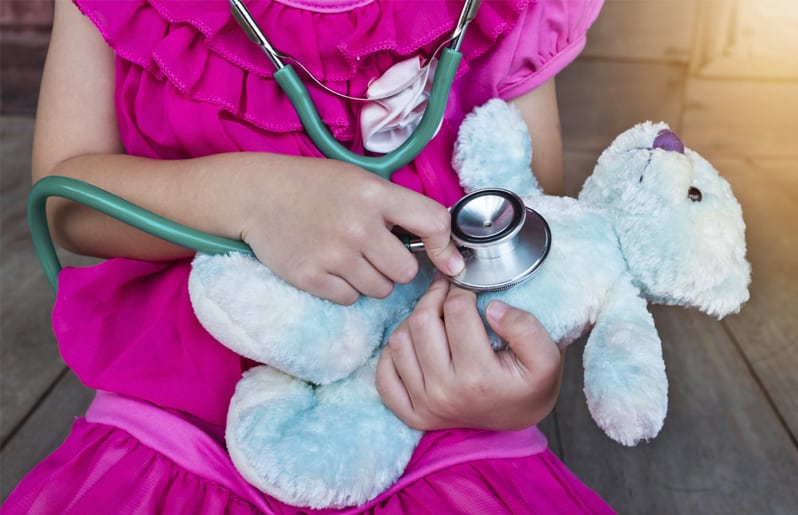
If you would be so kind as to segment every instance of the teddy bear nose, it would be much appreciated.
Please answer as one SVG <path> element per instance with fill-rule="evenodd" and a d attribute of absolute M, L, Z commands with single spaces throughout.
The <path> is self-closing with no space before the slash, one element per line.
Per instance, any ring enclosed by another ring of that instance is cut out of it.
<path fill-rule="evenodd" d="M 677 135 L 672 131 L 668 129 L 662 129 L 657 135 L 652 145 L 652 149 L 662 149 L 668 151 L 674 151 L 684 154 L 684 145 Z"/>

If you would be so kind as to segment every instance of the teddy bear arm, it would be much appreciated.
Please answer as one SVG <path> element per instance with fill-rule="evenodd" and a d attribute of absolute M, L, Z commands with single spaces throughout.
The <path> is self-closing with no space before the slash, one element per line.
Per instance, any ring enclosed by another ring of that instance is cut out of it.
<path fill-rule="evenodd" d="M 396 286 L 388 299 L 376 299 L 363 296 L 353 306 L 342 306 L 301 291 L 281 279 L 256 259 L 242 254 L 233 253 L 226 255 L 197 255 L 193 261 L 188 285 L 193 310 L 203 327 L 222 344 L 241 355 L 316 384 L 324 384 L 343 378 L 362 366 L 382 343 L 385 327 L 404 314 L 425 289 L 432 272 L 425 269 L 409 284 Z"/>
<path fill-rule="evenodd" d="M 650 439 L 657 435 L 663 424 L 667 409 L 667 382 L 660 340 L 646 302 L 632 284 L 628 276 L 610 292 L 587 341 L 583 358 L 585 373 L 585 394 L 592 417 L 608 436 L 625 445 L 634 445 L 641 440 Z"/>

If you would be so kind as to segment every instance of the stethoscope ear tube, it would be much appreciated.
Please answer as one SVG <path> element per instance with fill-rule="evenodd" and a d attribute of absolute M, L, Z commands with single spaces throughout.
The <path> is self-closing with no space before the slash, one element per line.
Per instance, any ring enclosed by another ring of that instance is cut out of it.
<path fill-rule="evenodd" d="M 392 152 L 379 156 L 364 156 L 347 149 L 336 140 L 322 121 L 304 83 L 300 79 L 292 66 L 284 62 L 281 55 L 273 47 L 247 8 L 241 0 L 229 0 L 232 14 L 250 40 L 259 46 L 275 66 L 274 77 L 293 105 L 306 132 L 321 153 L 327 157 L 351 163 L 387 179 L 396 171 L 412 161 L 435 135 L 442 121 L 449 94 L 462 56 L 459 51 L 459 46 L 469 23 L 476 15 L 481 0 L 466 0 L 449 47 L 442 48 L 440 57 L 436 66 L 435 75 L 427 105 L 419 125 L 407 140 Z"/>
<path fill-rule="evenodd" d="M 57 289 L 57 280 L 62 267 L 50 235 L 46 212 L 46 202 L 49 197 L 60 197 L 80 203 L 169 242 L 200 252 L 215 254 L 236 252 L 254 255 L 251 249 L 246 243 L 210 234 L 179 224 L 129 202 L 115 195 L 83 181 L 61 176 L 48 176 L 35 183 L 28 197 L 28 223 L 35 252 L 39 260 L 46 279 L 54 293 Z"/>

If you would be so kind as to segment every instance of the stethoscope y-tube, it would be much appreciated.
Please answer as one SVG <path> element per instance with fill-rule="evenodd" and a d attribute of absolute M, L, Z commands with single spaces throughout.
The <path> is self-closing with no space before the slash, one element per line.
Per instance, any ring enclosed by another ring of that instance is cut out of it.
<path fill-rule="evenodd" d="M 284 56 L 277 52 L 241 0 L 230 0 L 231 12 L 250 40 L 260 47 L 275 67 L 274 78 L 293 105 L 306 132 L 321 153 L 330 158 L 348 162 L 388 179 L 392 173 L 410 162 L 417 156 L 435 135 L 443 117 L 448 97 L 461 57 L 459 48 L 468 24 L 476 15 L 481 0 L 466 0 L 448 46 L 442 49 L 437 65 L 428 103 L 419 125 L 409 138 L 392 152 L 379 156 L 368 156 L 352 152 L 335 139 L 321 119 L 307 89 L 292 66 L 283 60 Z"/>

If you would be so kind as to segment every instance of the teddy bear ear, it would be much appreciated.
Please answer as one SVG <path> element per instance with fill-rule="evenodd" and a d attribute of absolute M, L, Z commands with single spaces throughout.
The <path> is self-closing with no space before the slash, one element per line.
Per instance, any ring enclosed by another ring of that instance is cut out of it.
<path fill-rule="evenodd" d="M 466 116 L 459 129 L 453 156 L 453 167 L 458 173 L 462 186 L 468 191 L 484 188 L 504 188 L 523 196 L 542 193 L 531 169 L 532 145 L 527 127 L 520 113 L 515 107 L 500 99 L 492 99 Z"/>

